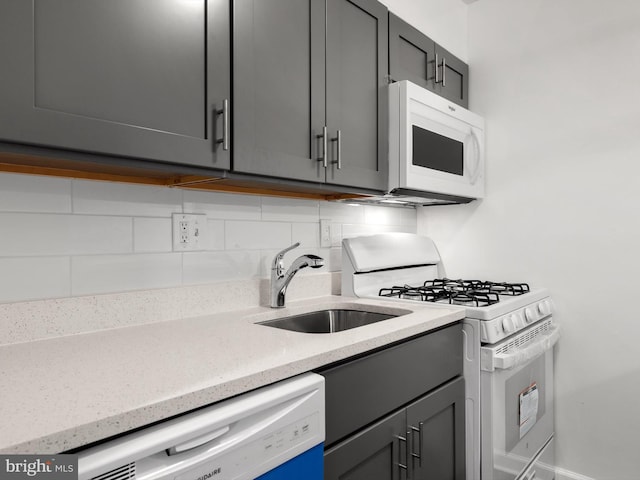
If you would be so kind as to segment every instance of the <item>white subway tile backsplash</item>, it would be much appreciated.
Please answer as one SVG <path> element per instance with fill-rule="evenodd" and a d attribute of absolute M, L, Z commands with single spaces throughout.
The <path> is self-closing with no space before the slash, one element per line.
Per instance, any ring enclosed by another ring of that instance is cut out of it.
<path fill-rule="evenodd" d="M 71 213 L 71 180 L 61 178 L 18 174 L 0 173 L 0 211 L 9 212 Z"/>
<path fill-rule="evenodd" d="M 276 249 L 282 249 L 292 244 L 292 237 L 291 224 L 282 222 L 259 222 L 237 221 L 227 221 L 225 225 L 225 245 L 227 250 Z"/>
<path fill-rule="evenodd" d="M 300 249 L 313 248 L 319 248 L 319 236 L 320 234 L 319 223 L 292 223 L 292 242 L 300 242 Z"/>
<path fill-rule="evenodd" d="M 34 214 L 0 213 L 0 255 L 8 256 L 77 255 L 115 253 L 127 253 L 132 251 L 132 222 L 130 218 L 117 217 L 52 214 Z"/>
<path fill-rule="evenodd" d="M 172 252 L 172 220 L 169 218 L 156 218 L 142 217 L 133 219 L 133 228 L 134 250 L 136 253 L 141 252 Z"/>
<path fill-rule="evenodd" d="M 259 196 L 242 195 L 213 192 L 194 191 L 188 190 L 184 192 L 184 213 L 201 213 L 206 214 L 208 218 L 217 219 L 246 220 L 260 220 L 261 216 L 261 200 Z"/>
<path fill-rule="evenodd" d="M 6 302 L 23 301 L 35 299 L 67 297 L 71 294 L 70 287 L 70 257 L 52 257 L 0 258 L 0 302 Z"/>
<path fill-rule="evenodd" d="M 204 244 L 203 245 L 203 250 L 208 251 L 216 251 L 225 249 L 225 220 L 207 220 L 207 230 Z"/>
<path fill-rule="evenodd" d="M 351 223 L 355 224 L 360 223 L 365 223 L 365 209 L 363 205 L 332 202 L 320 202 L 320 219 L 329 219 L 333 223 Z"/>
<path fill-rule="evenodd" d="M 392 231 L 415 232 L 417 227 L 416 210 L 309 200 L 265 197 L 204 191 L 182 190 L 156 186 L 136 185 L 11 174 L 0 174 L 0 272 L 0 303 L 26 300 L 172 287 L 269 277 L 274 254 L 298 241 L 302 246 L 286 254 L 284 261 L 287 268 L 298 255 L 309 253 L 325 258 L 325 266 L 320 270 L 304 269 L 299 275 L 308 277 L 323 272 L 339 273 L 341 266 L 341 238 Z M 207 229 L 201 252 L 172 252 L 172 213 L 206 213 Z M 321 218 L 330 220 L 331 248 L 320 248 L 319 222 Z"/>
<path fill-rule="evenodd" d="M 178 189 L 163 187 L 110 182 L 98 182 L 74 180 L 72 185 L 73 203 L 73 212 L 81 214 L 139 216 L 164 217 L 170 217 L 172 213 L 182 213 L 182 191 Z"/>
<path fill-rule="evenodd" d="M 398 226 L 394 225 L 360 224 L 346 224 L 342 226 L 342 234 L 343 238 L 350 238 L 362 235 L 370 235 L 379 233 L 394 232 L 416 233 L 416 229 L 415 225 L 402 225 Z"/>
<path fill-rule="evenodd" d="M 183 285 L 191 285 L 223 282 L 231 280 L 247 279 L 258 277 L 260 272 L 260 251 L 238 251 L 228 252 L 194 252 L 184 253 L 183 264 Z"/>
<path fill-rule="evenodd" d="M 82 295 L 102 293 L 122 292 L 126 291 L 168 287 L 180 285 L 182 281 L 182 253 L 156 253 L 154 254 L 114 255 L 80 256 L 73 257 L 71 265 L 72 281 L 72 295 Z"/>
<path fill-rule="evenodd" d="M 417 219 L 416 209 L 411 208 L 386 207 L 371 205 L 363 205 L 365 221 L 362 223 L 380 225 L 416 225 Z"/>
<path fill-rule="evenodd" d="M 262 197 L 262 220 L 269 221 L 306 222 L 319 222 L 319 205 L 318 201 L 292 199 L 273 197 Z"/>

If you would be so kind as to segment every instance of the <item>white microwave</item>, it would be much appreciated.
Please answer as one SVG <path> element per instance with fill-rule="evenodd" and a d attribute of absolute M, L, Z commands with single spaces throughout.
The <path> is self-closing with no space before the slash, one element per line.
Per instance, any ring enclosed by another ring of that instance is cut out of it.
<path fill-rule="evenodd" d="M 484 119 L 477 115 L 409 81 L 401 81 L 389 85 L 389 183 L 388 196 L 394 196 L 417 204 L 465 203 L 484 197 L 484 174 L 485 166 L 484 143 Z"/>

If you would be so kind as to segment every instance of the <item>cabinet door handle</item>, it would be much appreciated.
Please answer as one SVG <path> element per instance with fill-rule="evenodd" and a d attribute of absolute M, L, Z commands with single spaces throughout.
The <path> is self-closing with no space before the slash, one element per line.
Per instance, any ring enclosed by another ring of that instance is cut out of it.
<path fill-rule="evenodd" d="M 424 422 L 419 422 L 419 427 L 410 426 L 412 437 L 417 431 L 418 435 L 418 453 L 414 453 L 412 448 L 411 454 L 412 460 L 418 459 L 420 468 L 422 465 L 423 441 L 423 430 Z"/>
<path fill-rule="evenodd" d="M 409 461 L 409 444 L 410 432 L 406 432 L 406 436 L 395 435 L 398 440 L 398 466 L 401 475 L 404 470 L 406 479 L 409 480 L 409 467 L 408 469 Z M 401 463 L 402 456 L 400 447 L 401 443 L 405 443 L 405 448 L 404 463 L 405 464 Z"/>
<path fill-rule="evenodd" d="M 447 58 L 443 57 L 442 64 L 442 86 L 445 87 L 446 87 L 446 59 Z"/>
<path fill-rule="evenodd" d="M 438 59 L 438 55 L 436 52 L 435 57 L 435 84 L 442 83 L 443 88 L 444 87 L 446 86 L 446 73 L 445 75 L 446 67 L 446 59 L 444 56 L 442 59 L 442 65 L 440 66 L 437 64 L 439 63 Z M 442 68 L 442 79 L 440 79 L 438 74 L 439 72 L 439 68 Z"/>
<path fill-rule="evenodd" d="M 337 168 L 339 171 L 342 167 L 341 156 L 341 130 L 337 130 L 337 135 L 336 137 L 331 139 L 332 142 L 337 142 L 337 153 L 336 160 L 332 161 L 332 164 L 337 164 Z"/>
<path fill-rule="evenodd" d="M 318 138 L 322 138 L 322 156 L 316 160 L 322 162 L 324 168 L 327 168 L 328 164 L 327 156 L 328 152 L 328 141 L 327 126 L 323 126 L 322 134 L 315 137 Z"/>
<path fill-rule="evenodd" d="M 216 139 L 216 144 L 222 143 L 223 150 L 228 151 L 229 149 L 229 104 L 228 99 L 224 99 L 223 102 L 222 109 L 215 111 L 216 115 L 222 115 L 222 119 L 223 125 L 222 130 L 222 139 Z"/>

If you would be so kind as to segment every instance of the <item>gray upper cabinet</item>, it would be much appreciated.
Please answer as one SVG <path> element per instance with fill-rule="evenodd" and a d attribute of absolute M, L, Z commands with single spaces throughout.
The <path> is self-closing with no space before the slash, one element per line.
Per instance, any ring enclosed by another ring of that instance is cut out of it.
<path fill-rule="evenodd" d="M 230 99 L 229 4 L 227 0 L 109 0 L 3 0 L 0 4 L 0 63 L 4 66 L 0 79 L 0 140 L 105 154 L 217 168 L 228 168 L 231 161 L 223 141 L 223 101 Z"/>
<path fill-rule="evenodd" d="M 468 65 L 450 53 L 438 44 L 435 44 L 435 56 L 438 76 L 435 83 L 435 87 L 434 91 L 443 97 L 468 109 L 468 88 L 469 72 Z"/>
<path fill-rule="evenodd" d="M 389 73 L 392 81 L 408 80 L 425 88 L 433 90 L 434 83 L 435 55 L 435 42 L 418 30 L 390 12 L 389 17 Z"/>
<path fill-rule="evenodd" d="M 432 91 L 466 108 L 468 107 L 468 65 L 443 48 L 423 33 L 390 12 L 389 17 L 389 73 L 392 81 L 408 80 Z"/>
<path fill-rule="evenodd" d="M 387 63 L 387 9 L 375 0 L 235 0 L 233 17 L 234 139 L 233 170 L 239 172 L 381 190 L 386 187 L 386 129 L 383 92 Z"/>
<path fill-rule="evenodd" d="M 326 123 L 328 131 L 328 153 L 327 182 L 332 184 L 353 185 L 378 189 L 385 189 L 387 185 L 387 130 L 386 75 L 388 67 L 388 13 L 386 7 L 374 0 L 327 0 L 327 102 Z"/>
<path fill-rule="evenodd" d="M 325 181 L 325 169 L 316 159 L 319 155 L 315 139 L 322 134 L 325 114 L 325 80 L 324 39 L 325 11 L 324 0 L 235 0 L 233 19 L 234 117 L 233 167 L 234 171 L 310 181 Z"/>

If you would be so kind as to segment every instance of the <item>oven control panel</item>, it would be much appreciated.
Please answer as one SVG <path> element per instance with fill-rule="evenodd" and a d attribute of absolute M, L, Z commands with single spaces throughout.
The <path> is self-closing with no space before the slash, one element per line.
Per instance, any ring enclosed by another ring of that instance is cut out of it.
<path fill-rule="evenodd" d="M 551 300 L 546 298 L 503 315 L 497 317 L 491 320 L 482 321 L 481 340 L 484 343 L 495 343 L 551 315 L 553 309 Z"/>

